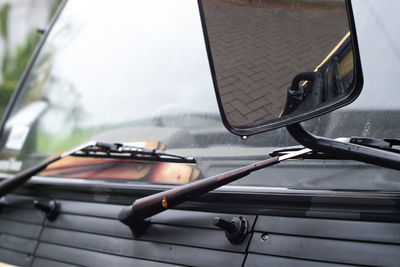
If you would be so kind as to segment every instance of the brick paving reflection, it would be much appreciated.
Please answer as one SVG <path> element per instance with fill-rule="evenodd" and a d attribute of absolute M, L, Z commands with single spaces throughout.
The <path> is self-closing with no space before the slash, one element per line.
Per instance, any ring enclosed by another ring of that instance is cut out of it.
<path fill-rule="evenodd" d="M 231 123 L 235 125 L 243 125 L 252 121 L 260 122 L 278 117 L 284 106 L 287 90 L 294 76 L 301 72 L 314 70 L 343 37 L 348 31 L 347 17 L 344 6 L 334 7 L 321 5 L 317 8 L 293 8 L 289 5 L 279 5 L 277 0 L 269 1 L 264 1 L 226 0 L 205 0 L 203 4 L 206 18 L 208 31 L 219 88 L 223 95 L 223 105 Z M 302 0 L 310 3 L 314 0 Z M 323 0 L 314 1 L 323 4 Z"/>

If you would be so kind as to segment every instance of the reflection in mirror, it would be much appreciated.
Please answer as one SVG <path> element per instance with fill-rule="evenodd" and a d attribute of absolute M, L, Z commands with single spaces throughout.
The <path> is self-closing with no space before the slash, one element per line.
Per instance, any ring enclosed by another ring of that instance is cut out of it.
<path fill-rule="evenodd" d="M 339 101 L 349 95 L 354 74 L 353 55 L 345 2 L 344 0 L 268 0 L 253 1 L 249 0 L 202 0 L 203 17 L 208 35 L 209 48 L 212 58 L 214 81 L 227 122 L 232 128 L 246 128 L 280 121 L 295 119 L 297 115 L 307 113 Z"/>

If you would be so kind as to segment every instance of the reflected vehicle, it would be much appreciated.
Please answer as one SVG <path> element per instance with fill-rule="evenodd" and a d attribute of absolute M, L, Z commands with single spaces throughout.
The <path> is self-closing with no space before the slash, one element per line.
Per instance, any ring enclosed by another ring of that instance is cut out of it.
<path fill-rule="evenodd" d="M 341 265 L 396 266 L 400 256 L 399 217 L 399 113 L 395 77 L 399 76 L 399 39 L 395 33 L 400 24 L 394 13 L 399 4 L 393 0 L 391 5 L 369 1 L 310 0 L 273 0 L 269 1 L 221 0 L 94 1 L 69 0 L 64 2 L 42 40 L 1 122 L 0 141 L 0 262 L 22 266 L 115 266 L 153 266 L 164 265 L 211 266 L 223 264 L 231 266 L 302 266 Z M 334 142 L 330 151 L 323 142 L 315 146 L 294 133 L 301 127 L 319 141 Z M 2 185 L 46 161 L 47 165 L 36 169 L 6 192 Z M 245 170 L 238 179 L 224 180 L 238 170 Z M 352 152 L 339 151 L 338 144 Z M 260 168 L 260 162 L 269 163 Z"/>

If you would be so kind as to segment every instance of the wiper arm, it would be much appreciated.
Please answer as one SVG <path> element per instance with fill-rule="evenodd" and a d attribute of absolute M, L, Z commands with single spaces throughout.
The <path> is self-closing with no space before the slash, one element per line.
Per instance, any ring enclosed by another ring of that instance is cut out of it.
<path fill-rule="evenodd" d="M 261 169 L 274 165 L 288 159 L 294 158 L 311 151 L 310 149 L 304 147 L 304 149 L 286 154 L 282 156 L 278 156 L 254 163 L 225 173 L 200 180 L 152 195 L 135 200 L 132 205 L 123 209 L 119 214 L 118 219 L 123 223 L 130 227 L 135 237 L 142 235 L 146 229 L 149 223 L 146 219 L 152 216 L 198 196 L 248 175 L 252 172 Z"/>
<path fill-rule="evenodd" d="M 400 144 L 400 139 L 387 138 L 381 139 L 372 138 L 364 137 L 352 137 L 347 141 L 350 143 L 366 146 L 379 149 L 393 152 L 398 153 L 400 153 L 400 149 L 392 147 L 395 146 L 399 146 Z"/>
<path fill-rule="evenodd" d="M 181 163 L 197 163 L 193 157 L 185 157 L 168 153 L 154 149 L 131 146 L 127 146 L 117 143 L 109 143 L 92 141 L 76 147 L 59 155 L 46 160 L 23 171 L 15 175 L 14 177 L 3 180 L 0 184 L 0 197 L 4 196 L 23 184 L 33 176 L 41 171 L 51 164 L 65 157 L 70 156 L 91 157 L 112 158 L 127 159 L 142 160 L 161 161 Z"/>
<path fill-rule="evenodd" d="M 173 207 L 186 201 L 224 185 L 246 176 L 254 171 L 274 165 L 284 160 L 299 157 L 305 158 L 305 155 L 322 158 L 342 158 L 340 155 L 332 155 L 328 152 L 316 152 L 302 146 L 293 146 L 274 151 L 271 153 L 273 157 L 232 171 L 211 177 L 155 194 L 135 200 L 132 205 L 122 210 L 119 214 L 118 219 L 123 223 L 130 227 L 134 236 L 138 237 L 143 234 L 149 224 L 148 218 L 165 210 Z M 358 150 L 356 153 L 352 152 L 350 156 L 343 158 L 348 159 L 352 159 L 352 155 L 359 153 L 363 157 L 369 156 L 368 160 L 377 158 L 372 154 L 380 151 L 386 158 L 382 160 L 383 163 L 379 162 L 381 166 L 391 165 L 384 162 L 386 160 L 390 160 L 390 155 L 392 154 L 397 156 L 400 151 L 391 146 L 400 144 L 400 140 L 394 139 L 386 139 L 382 140 L 369 138 L 356 137 L 350 138 L 338 138 L 335 140 L 330 140 L 329 144 L 336 143 L 344 145 L 346 144 L 354 150 Z M 397 153 L 393 153 L 395 149 Z M 396 158 L 392 161 L 396 162 Z M 399 169 L 399 166 L 395 166 Z"/>
<path fill-rule="evenodd" d="M 390 150 L 389 152 L 387 146 L 386 149 L 379 148 L 376 144 L 372 147 L 371 146 L 375 143 L 365 139 L 361 141 L 365 144 L 355 143 L 357 139 L 353 139 L 353 143 L 348 142 L 351 140 L 339 141 L 332 139 L 315 135 L 305 130 L 301 124 L 286 125 L 286 128 L 294 139 L 301 144 L 316 151 L 322 152 L 328 155 L 332 155 L 342 159 L 346 159 L 355 160 L 381 166 L 394 169 L 400 170 L 400 154 Z M 391 141 L 393 146 L 400 142 L 395 139 L 384 139 L 387 141 Z"/>
<path fill-rule="evenodd" d="M 27 169 L 15 175 L 14 177 L 3 180 L 0 184 L 0 197 L 4 196 L 23 184 L 33 176 L 41 171 L 51 164 L 84 148 L 88 146 L 94 145 L 97 143 L 93 141 L 74 148 L 66 152 L 59 155 L 46 160 Z"/>
<path fill-rule="evenodd" d="M 382 150 L 398 153 L 400 153 L 400 149 L 393 147 L 394 146 L 400 145 L 400 139 L 392 139 L 388 138 L 380 139 L 365 137 L 355 137 L 354 136 L 347 138 L 338 138 L 334 140 L 369 147 Z M 302 158 L 307 159 L 350 159 L 348 158 L 343 158 L 333 155 L 313 150 L 303 155 Z M 268 154 L 272 157 L 285 155 L 294 151 L 296 151 L 306 148 L 301 145 L 296 145 L 294 146 L 290 146 L 276 149 Z"/>

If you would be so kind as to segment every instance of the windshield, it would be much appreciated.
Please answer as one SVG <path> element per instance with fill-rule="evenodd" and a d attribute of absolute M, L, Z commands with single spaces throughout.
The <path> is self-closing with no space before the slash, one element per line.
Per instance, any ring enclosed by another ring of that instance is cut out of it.
<path fill-rule="evenodd" d="M 4 126 L 0 141 L 0 171 L 4 174 L 16 173 L 53 155 L 90 140 L 124 143 L 155 148 L 180 155 L 193 156 L 198 160 L 196 165 L 169 163 L 140 162 L 72 157 L 50 166 L 41 176 L 78 178 L 111 179 L 132 183 L 185 183 L 227 171 L 265 158 L 274 148 L 297 145 L 284 128 L 243 139 L 228 132 L 222 124 L 216 99 L 209 67 L 197 2 L 193 0 L 123 1 L 111 5 L 111 1 L 78 1 L 70 0 L 66 4 L 40 51 L 23 84 Z M 392 190 L 399 187 L 396 182 L 397 171 L 348 160 L 290 160 L 284 163 L 254 173 L 235 183 L 236 185 L 322 189 L 367 189 Z M 368 48 L 362 45 L 371 37 L 362 33 L 365 17 L 362 5 L 355 2 L 354 7 L 359 34 L 359 39 L 366 86 L 361 97 L 349 107 L 306 123 L 307 127 L 315 133 L 332 137 L 356 135 L 383 138 L 398 138 L 397 124 L 388 124 L 397 117 L 398 104 L 382 100 L 383 95 L 367 87 L 383 88 L 371 81 L 381 55 L 377 53 L 374 58 L 363 57 Z M 304 16 L 317 13 L 301 7 Z M 278 7 L 279 12 L 293 12 L 290 8 Z M 378 14 L 375 27 L 383 27 Z M 345 10 L 335 10 L 336 14 L 345 15 Z M 375 106 L 377 98 L 383 103 Z"/>

